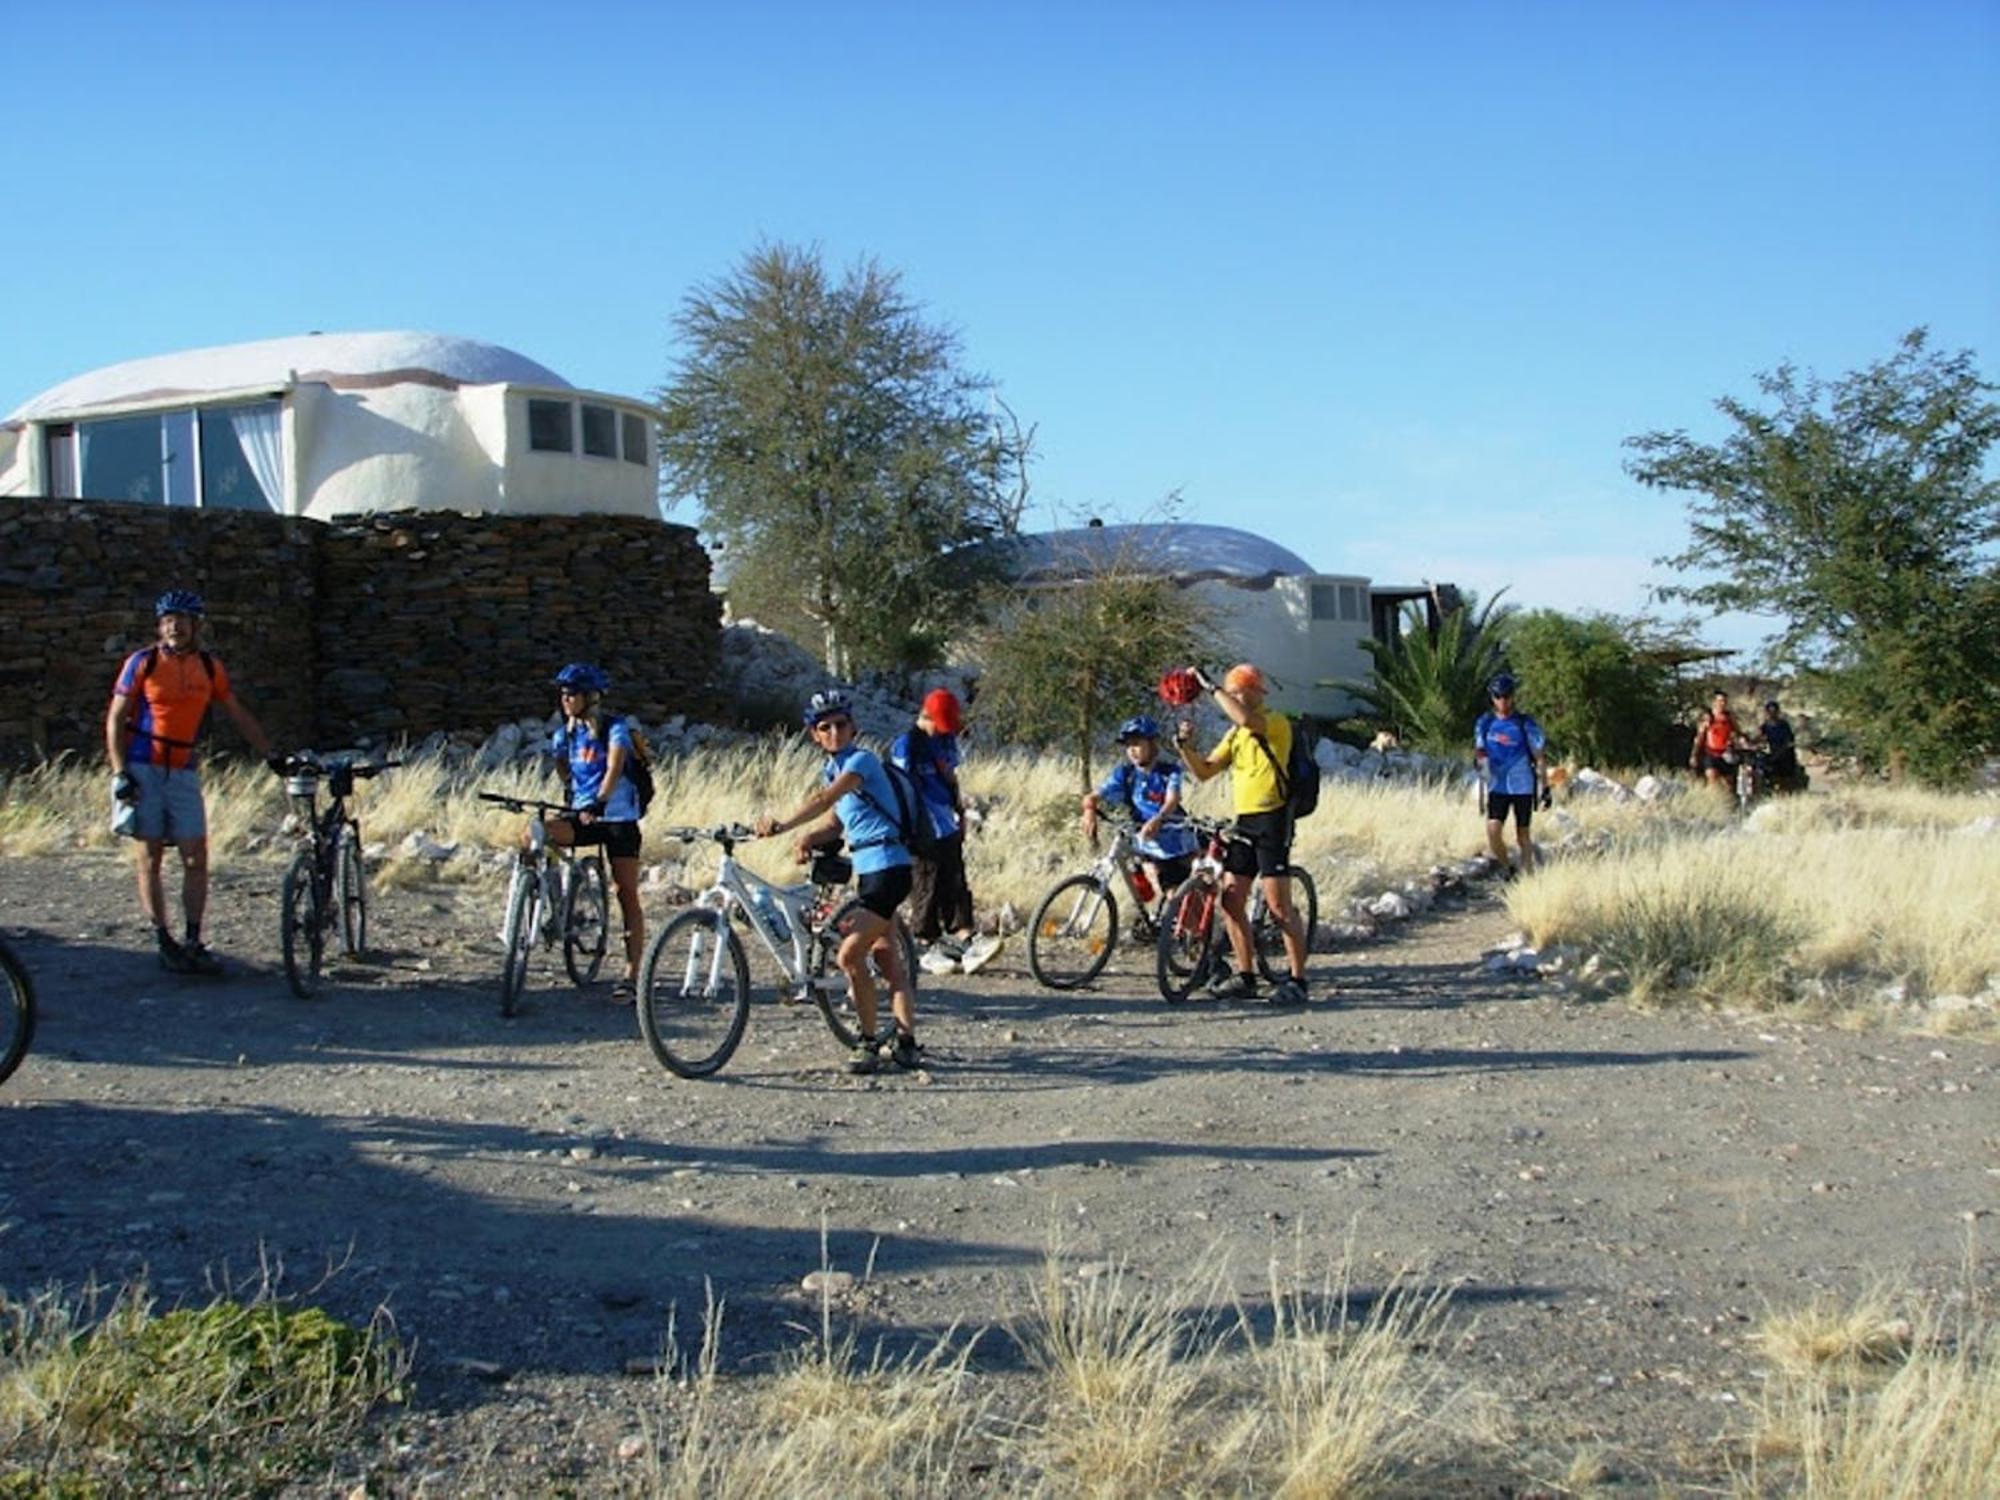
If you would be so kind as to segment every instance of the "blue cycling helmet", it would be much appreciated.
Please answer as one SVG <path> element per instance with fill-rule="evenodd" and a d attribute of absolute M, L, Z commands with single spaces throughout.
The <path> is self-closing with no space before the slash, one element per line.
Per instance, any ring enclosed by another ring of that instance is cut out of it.
<path fill-rule="evenodd" d="M 804 726 L 810 729 L 826 719 L 843 714 L 852 715 L 850 695 L 843 689 L 836 687 L 815 692 L 805 704 L 802 715 Z"/>
<path fill-rule="evenodd" d="M 205 616 L 205 602 L 202 595 L 194 591 L 185 589 L 170 589 L 158 598 L 155 605 L 156 619 L 173 613 L 177 613 L 200 617 Z"/>
<path fill-rule="evenodd" d="M 1517 686 L 1517 681 L 1511 673 L 1503 671 L 1492 678 L 1488 684 L 1488 695 L 1495 698 L 1514 696 Z"/>
<path fill-rule="evenodd" d="M 602 669 L 590 663 L 573 662 L 564 666 L 554 677 L 553 683 L 559 687 L 574 688 L 586 693 L 603 693 L 609 689 L 610 679 Z"/>
<path fill-rule="evenodd" d="M 1128 719 L 1119 727 L 1117 741 L 1122 744 L 1134 739 L 1150 739 L 1157 740 L 1160 736 L 1160 726 L 1151 716 L 1141 714 Z"/>

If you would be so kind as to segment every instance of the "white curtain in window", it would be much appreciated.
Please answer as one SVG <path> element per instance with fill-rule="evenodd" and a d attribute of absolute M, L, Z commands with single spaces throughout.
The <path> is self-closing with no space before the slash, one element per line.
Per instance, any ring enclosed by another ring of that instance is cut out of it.
<path fill-rule="evenodd" d="M 276 403 L 229 408 L 228 414 L 245 459 L 272 510 L 282 512 L 284 507 L 282 460 L 281 411 Z"/>

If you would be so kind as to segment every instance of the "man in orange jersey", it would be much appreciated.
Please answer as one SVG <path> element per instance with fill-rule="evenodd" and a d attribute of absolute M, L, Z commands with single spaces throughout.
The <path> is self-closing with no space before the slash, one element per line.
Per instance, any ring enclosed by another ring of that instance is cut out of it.
<path fill-rule="evenodd" d="M 233 695 L 223 663 L 198 645 L 205 605 L 199 593 L 173 588 L 156 601 L 157 643 L 127 657 L 117 680 L 106 718 L 106 747 L 113 773 L 114 829 L 138 841 L 135 852 L 141 907 L 154 924 L 161 965 L 174 972 L 220 974 L 223 966 L 201 940 L 208 885 L 206 820 L 194 745 L 211 703 L 220 705 L 259 754 L 270 757 L 271 743 L 256 719 Z M 171 843 L 179 850 L 183 868 L 182 898 L 185 937 L 177 941 L 168 928 L 161 868 L 164 846 Z"/>

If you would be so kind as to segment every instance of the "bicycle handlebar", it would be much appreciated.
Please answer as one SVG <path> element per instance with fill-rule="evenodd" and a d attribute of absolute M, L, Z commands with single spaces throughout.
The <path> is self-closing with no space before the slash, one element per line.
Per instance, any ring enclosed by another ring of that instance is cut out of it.
<path fill-rule="evenodd" d="M 478 800 L 494 803 L 502 806 L 513 812 L 520 813 L 532 810 L 545 814 L 570 815 L 578 810 L 566 805 L 528 798 L 486 791 L 476 793 Z"/>
<path fill-rule="evenodd" d="M 367 755 L 365 750 L 325 752 L 302 749 L 274 758 L 280 763 L 271 766 L 275 773 L 282 775 L 320 774 L 343 768 L 358 779 L 368 779 L 387 770 L 401 767 L 405 763 L 398 761 L 371 762 L 353 759 L 348 757 Z"/>
<path fill-rule="evenodd" d="M 751 840 L 758 837 L 754 829 L 739 822 L 705 829 L 691 826 L 676 826 L 663 830 L 664 836 L 687 844 L 704 838 L 719 843 L 733 843 Z"/>

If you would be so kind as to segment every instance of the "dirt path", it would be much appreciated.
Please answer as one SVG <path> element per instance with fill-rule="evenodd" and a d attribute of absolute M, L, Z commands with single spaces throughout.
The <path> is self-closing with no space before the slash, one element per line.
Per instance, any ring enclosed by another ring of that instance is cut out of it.
<path fill-rule="evenodd" d="M 243 862 L 220 877 L 213 940 L 243 962 L 221 983 L 164 976 L 144 948 L 123 863 L 81 854 L 0 864 L 0 924 L 34 971 L 43 1006 L 36 1050 L 0 1095 L 0 1282 L 8 1290 L 147 1272 L 171 1296 L 276 1257 L 294 1288 L 343 1261 L 320 1299 L 353 1315 L 386 1300 L 418 1348 L 423 1411 L 401 1435 L 411 1489 L 471 1492 L 474 1472 L 602 1477 L 639 1396 L 626 1364 L 659 1353 L 670 1307 L 691 1346 L 707 1277 L 728 1300 L 727 1360 L 755 1370 L 811 1319 L 798 1282 L 822 1261 L 867 1277 L 843 1307 L 868 1327 L 915 1339 L 1013 1313 L 1054 1232 L 1079 1263 L 1120 1258 L 1163 1280 L 1219 1248 L 1246 1295 L 1263 1290 L 1270 1256 L 1324 1266 L 1351 1233 L 1362 1283 L 1409 1265 L 1456 1284 L 1461 1373 L 1504 1398 L 1524 1464 L 1600 1442 L 1633 1481 L 1714 1470 L 1713 1440 L 1756 1393 L 1755 1319 L 1824 1291 L 1853 1295 L 1883 1277 L 1924 1289 L 1962 1286 L 1969 1237 L 1989 1252 L 2000 1193 L 2000 1057 L 1990 1045 L 1572 1006 L 1532 982 L 1484 976 L 1477 957 L 1508 925 L 1490 901 L 1433 917 L 1402 940 L 1320 960 L 1310 1010 L 1161 1006 L 1135 960 L 1078 998 L 1038 991 L 1012 951 L 979 979 L 932 983 L 925 996 L 927 1074 L 851 1081 L 815 1013 L 759 1002 L 743 1049 L 719 1081 L 679 1083 L 652 1063 L 627 1012 L 559 985 L 558 965 L 540 965 L 525 1015 L 502 1023 L 492 998 L 497 888 L 403 889 L 377 899 L 374 963 L 337 968 L 322 1000 L 295 1001 L 274 969 L 276 866 Z"/>

